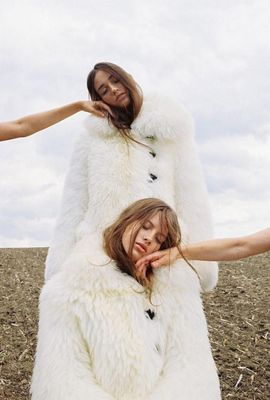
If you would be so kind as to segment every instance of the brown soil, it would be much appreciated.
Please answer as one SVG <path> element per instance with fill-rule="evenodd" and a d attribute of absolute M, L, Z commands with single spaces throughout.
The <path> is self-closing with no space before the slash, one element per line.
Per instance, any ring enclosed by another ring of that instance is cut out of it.
<path fill-rule="evenodd" d="M 269 334 L 269 275 L 270 253 L 238 262 L 221 264 L 219 286 L 214 292 L 204 295 L 204 299 L 214 357 L 218 367 L 222 387 L 223 399 L 244 400 L 270 399 Z M 0 313 L 1 328 L 0 333 L 0 400 L 24 400 L 29 399 L 29 385 L 33 364 L 36 342 L 38 310 L 38 296 L 43 283 L 44 262 L 48 250 L 44 248 L 32 249 L 0 249 L 0 296 L 1 300 Z"/>

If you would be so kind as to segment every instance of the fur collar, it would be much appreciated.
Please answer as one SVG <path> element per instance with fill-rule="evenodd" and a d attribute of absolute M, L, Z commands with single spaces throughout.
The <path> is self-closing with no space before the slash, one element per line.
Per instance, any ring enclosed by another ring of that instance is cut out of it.
<path fill-rule="evenodd" d="M 68 298 L 73 301 L 81 297 L 83 293 L 89 295 L 95 296 L 101 293 L 105 294 L 110 297 L 120 296 L 140 296 L 143 294 L 146 299 L 148 296 L 143 286 L 129 275 L 121 272 L 116 265 L 114 261 L 110 260 L 103 250 L 100 242 L 91 235 L 92 237 L 85 238 L 78 242 L 74 250 L 65 263 L 63 270 L 49 281 L 48 284 L 64 286 Z M 160 293 L 170 284 L 170 275 L 169 270 L 161 269 L 155 271 L 155 277 L 153 289 L 153 298 L 159 298 Z"/>
<path fill-rule="evenodd" d="M 152 93 L 148 95 L 144 96 L 143 104 L 140 112 L 138 116 L 133 122 L 131 131 L 134 138 L 139 140 L 150 139 L 154 140 L 157 139 L 163 141 L 179 139 L 182 135 L 193 134 L 193 121 L 191 116 L 184 108 L 165 96 Z M 109 125 L 106 119 L 96 117 L 91 115 L 85 121 L 86 130 L 92 134 L 94 133 L 105 138 L 112 136 L 120 136 L 120 134 L 115 127 Z"/>

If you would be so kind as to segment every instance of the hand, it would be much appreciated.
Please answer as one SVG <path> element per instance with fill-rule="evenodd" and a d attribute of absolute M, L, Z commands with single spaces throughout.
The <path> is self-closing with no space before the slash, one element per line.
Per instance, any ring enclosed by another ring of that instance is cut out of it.
<path fill-rule="evenodd" d="M 149 265 L 153 268 L 158 268 L 163 266 L 167 266 L 173 264 L 176 260 L 180 258 L 181 256 L 177 247 L 172 247 L 174 248 L 171 248 L 155 252 L 139 259 L 135 265 L 136 270 L 136 274 L 139 276 L 145 276 L 147 268 Z"/>
<path fill-rule="evenodd" d="M 105 118 L 109 113 L 113 118 L 114 116 L 114 115 L 110 107 L 105 103 L 101 101 L 93 101 L 87 100 L 89 101 L 82 101 L 81 103 L 81 107 L 83 111 L 88 112 L 99 117 L 101 117 Z"/>
<path fill-rule="evenodd" d="M 142 282 L 146 280 L 146 277 L 147 269 L 149 266 L 149 264 L 145 264 L 141 266 L 139 267 L 141 268 L 136 268 L 135 273 L 136 277 L 140 283 L 141 282 Z"/>

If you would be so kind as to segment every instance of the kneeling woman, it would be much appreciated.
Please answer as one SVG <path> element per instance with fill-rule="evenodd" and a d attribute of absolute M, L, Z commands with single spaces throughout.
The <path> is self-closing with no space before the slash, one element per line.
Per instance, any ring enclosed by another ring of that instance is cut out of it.
<path fill-rule="evenodd" d="M 37 352 L 32 382 L 32 400 L 155 400 L 177 400 L 220 400 L 219 382 L 208 338 L 206 322 L 200 297 L 200 287 L 198 275 L 187 262 L 181 260 L 169 268 L 152 271 L 148 268 L 146 276 L 140 276 L 136 271 L 135 264 L 140 258 L 157 250 L 180 246 L 181 235 L 176 215 L 163 201 L 155 199 L 143 199 L 134 203 L 122 213 L 116 222 L 105 230 L 103 249 L 98 243 L 98 238 L 92 237 L 78 243 L 63 270 L 51 278 L 43 288 L 40 299 L 40 317 Z"/>

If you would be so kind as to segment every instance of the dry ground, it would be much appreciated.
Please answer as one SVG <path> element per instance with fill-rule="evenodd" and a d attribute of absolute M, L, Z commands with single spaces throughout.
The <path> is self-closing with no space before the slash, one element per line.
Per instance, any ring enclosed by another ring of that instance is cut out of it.
<path fill-rule="evenodd" d="M 221 263 L 219 285 L 215 291 L 204 296 L 205 307 L 207 315 L 213 352 L 219 371 L 223 395 L 223 399 L 244 400 L 270 399 L 269 335 L 269 299 L 270 253 L 234 263 Z M 43 281 L 43 271 L 47 248 L 35 248 L 33 249 L 0 249 L 0 296 L 1 300 L 0 311 L 0 400 L 25 400 L 29 398 L 28 393 L 36 342 L 38 297 Z"/>

